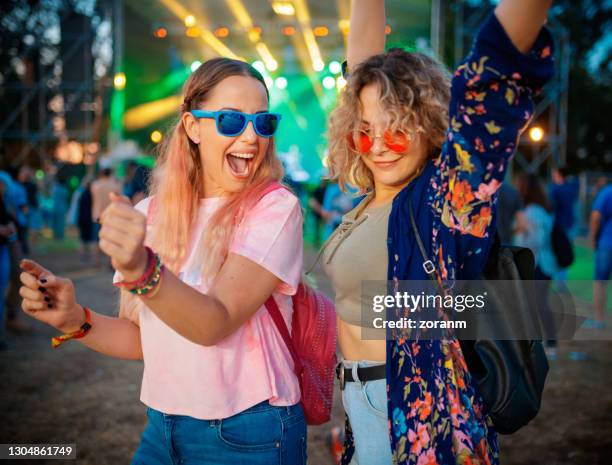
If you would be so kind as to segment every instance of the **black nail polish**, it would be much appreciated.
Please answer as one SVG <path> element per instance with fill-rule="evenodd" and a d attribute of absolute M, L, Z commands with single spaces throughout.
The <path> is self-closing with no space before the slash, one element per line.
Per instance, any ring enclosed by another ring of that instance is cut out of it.
<path fill-rule="evenodd" d="M 47 291 L 45 287 L 39 286 L 38 290 L 43 293 L 45 293 Z"/>
<path fill-rule="evenodd" d="M 53 305 L 49 303 L 47 306 L 49 307 L 47 308 L 53 308 Z"/>
<path fill-rule="evenodd" d="M 46 302 L 50 302 L 51 300 L 49 297 L 45 296 L 44 299 Z"/>
<path fill-rule="evenodd" d="M 47 281 L 47 279 L 43 278 L 41 278 L 40 281 L 42 283 L 46 283 Z"/>

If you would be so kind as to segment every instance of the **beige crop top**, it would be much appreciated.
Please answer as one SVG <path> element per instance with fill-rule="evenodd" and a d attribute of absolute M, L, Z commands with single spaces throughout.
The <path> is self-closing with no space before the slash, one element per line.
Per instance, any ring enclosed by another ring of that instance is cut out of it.
<path fill-rule="evenodd" d="M 378 207 L 364 209 L 371 199 L 369 195 L 358 206 L 343 217 L 343 222 L 332 235 L 323 252 L 323 262 L 324 270 L 331 279 L 335 292 L 336 310 L 340 318 L 345 322 L 356 326 L 371 327 L 371 324 L 362 325 L 362 281 L 380 281 L 384 293 L 387 276 L 388 258 L 387 243 L 388 221 L 392 206 L 392 202 Z M 372 296 L 368 293 L 374 293 L 372 289 L 366 289 L 364 295 L 364 304 L 371 308 Z M 366 316 L 366 321 L 372 321 L 370 316 Z"/>

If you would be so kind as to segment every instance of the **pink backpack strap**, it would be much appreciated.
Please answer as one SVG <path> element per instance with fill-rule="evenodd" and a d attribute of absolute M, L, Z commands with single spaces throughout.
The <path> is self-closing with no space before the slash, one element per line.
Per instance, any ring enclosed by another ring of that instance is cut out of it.
<path fill-rule="evenodd" d="M 294 370 L 299 380 L 303 371 L 303 366 L 296 351 L 285 321 L 276 302 L 271 295 L 265 303 L 265 305 L 268 311 L 287 347 L 292 357 L 294 364 Z"/>

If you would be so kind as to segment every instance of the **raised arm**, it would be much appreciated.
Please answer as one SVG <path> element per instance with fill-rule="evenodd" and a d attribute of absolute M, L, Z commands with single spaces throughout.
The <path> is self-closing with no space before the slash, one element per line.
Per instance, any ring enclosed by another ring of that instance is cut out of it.
<path fill-rule="evenodd" d="M 546 20 L 548 10 L 552 4 L 552 0 L 504 0 L 495 8 L 495 15 L 503 27 L 512 42 L 517 49 L 523 53 L 526 53 L 530 51 L 542 27 Z"/>
<path fill-rule="evenodd" d="M 347 61 L 349 69 L 351 69 L 371 56 L 378 54 L 383 53 L 385 48 L 385 9 L 384 0 L 353 0 L 351 7 L 350 27 L 348 40 Z"/>

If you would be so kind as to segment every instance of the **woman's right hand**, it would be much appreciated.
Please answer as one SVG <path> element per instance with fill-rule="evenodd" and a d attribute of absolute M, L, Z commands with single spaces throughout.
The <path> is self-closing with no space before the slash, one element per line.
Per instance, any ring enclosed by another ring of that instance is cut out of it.
<path fill-rule="evenodd" d="M 22 271 L 20 278 L 23 285 L 19 291 L 22 298 L 22 308 L 24 312 L 40 321 L 50 325 L 62 332 L 66 333 L 78 330 L 85 322 L 85 314 L 82 308 L 76 301 L 74 286 L 72 281 L 56 276 L 52 273 L 34 261 L 25 259 L 19 264 Z"/>

